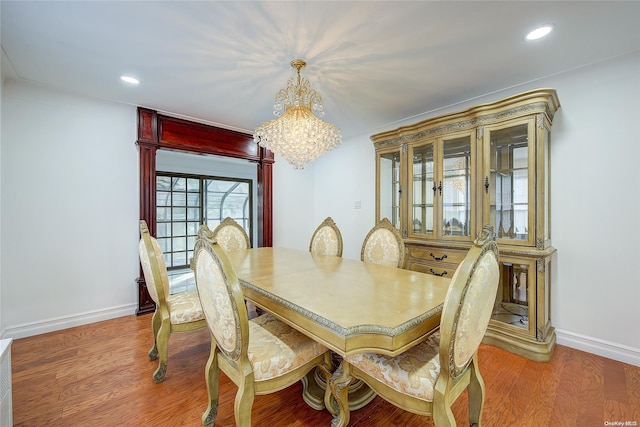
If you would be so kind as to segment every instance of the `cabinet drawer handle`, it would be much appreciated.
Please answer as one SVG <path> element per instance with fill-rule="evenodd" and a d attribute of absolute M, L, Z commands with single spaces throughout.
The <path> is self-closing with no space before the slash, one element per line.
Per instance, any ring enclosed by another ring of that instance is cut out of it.
<path fill-rule="evenodd" d="M 441 261 L 447 258 L 448 257 L 445 253 L 442 257 L 438 257 L 436 256 L 432 253 L 430 253 L 430 255 L 433 259 L 437 261 Z"/>
<path fill-rule="evenodd" d="M 446 270 L 441 273 L 437 273 L 431 268 L 430 267 L 430 272 L 434 275 L 442 277 L 446 275 L 447 275 L 448 272 Z"/>

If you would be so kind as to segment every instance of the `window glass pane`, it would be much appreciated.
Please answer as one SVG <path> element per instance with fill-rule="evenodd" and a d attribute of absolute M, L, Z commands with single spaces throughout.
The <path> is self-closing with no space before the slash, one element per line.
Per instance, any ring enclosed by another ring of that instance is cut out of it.
<path fill-rule="evenodd" d="M 174 222 L 172 227 L 173 231 L 173 236 L 185 236 L 186 234 L 186 224 L 182 222 Z"/>
<path fill-rule="evenodd" d="M 188 222 L 187 225 L 187 234 L 190 235 L 197 235 L 197 232 L 200 225 L 200 222 Z"/>
<path fill-rule="evenodd" d="M 208 209 L 207 208 L 205 217 L 207 218 L 207 223 L 208 225 L 213 223 L 217 225 L 221 222 L 220 217 L 220 210 L 215 208 L 213 209 Z M 216 221 L 217 222 L 212 222 L 212 221 Z"/>
<path fill-rule="evenodd" d="M 170 239 L 166 238 L 159 238 L 157 239 L 159 246 L 163 252 L 163 253 L 170 252 L 171 250 L 170 243 Z"/>
<path fill-rule="evenodd" d="M 200 179 L 191 178 L 187 178 L 187 191 L 190 192 L 194 192 L 199 193 L 200 189 Z"/>
<path fill-rule="evenodd" d="M 169 192 L 161 191 L 157 191 L 156 194 L 156 206 L 162 207 L 165 206 L 171 206 L 171 193 Z"/>
<path fill-rule="evenodd" d="M 186 193 L 179 192 L 175 192 L 173 193 L 172 202 L 174 207 L 177 206 L 186 206 Z"/>
<path fill-rule="evenodd" d="M 198 193 L 188 193 L 187 196 L 187 206 L 195 207 L 199 207 L 200 205 L 200 194 Z"/>
<path fill-rule="evenodd" d="M 220 224 L 222 222 L 218 219 L 207 219 L 206 225 L 212 230 Z"/>
<path fill-rule="evenodd" d="M 227 217 L 231 217 L 243 227 L 249 236 L 251 236 L 249 206 L 250 208 L 250 182 L 246 181 L 237 181 L 213 179 L 207 179 L 205 183 L 206 192 L 205 193 L 206 219 L 208 224 L 215 220 L 220 221 Z"/>
<path fill-rule="evenodd" d="M 188 208 L 187 211 L 187 219 L 191 221 L 194 220 L 199 220 L 200 214 L 200 209 L 198 208 Z"/>
<path fill-rule="evenodd" d="M 156 190 L 158 191 L 163 190 L 167 191 L 171 190 L 171 178 L 166 176 L 161 176 L 157 175 L 156 180 Z"/>
<path fill-rule="evenodd" d="M 169 220 L 171 219 L 170 215 L 171 211 L 171 208 L 157 208 L 156 212 L 157 220 L 158 221 L 162 221 Z"/>
<path fill-rule="evenodd" d="M 186 252 L 174 252 L 172 258 L 172 265 L 186 265 L 187 263 Z"/>
<path fill-rule="evenodd" d="M 186 237 L 174 237 L 172 240 L 172 246 L 173 244 L 172 250 L 175 251 L 183 251 L 187 249 L 186 242 Z"/>
<path fill-rule="evenodd" d="M 173 221 L 180 220 L 186 220 L 186 209 L 184 208 L 173 208 L 172 211 L 172 219 Z"/>
<path fill-rule="evenodd" d="M 172 179 L 172 189 L 175 191 L 186 191 L 186 178 L 177 177 Z"/>
<path fill-rule="evenodd" d="M 158 238 L 163 237 L 170 237 L 171 235 L 170 231 L 171 229 L 171 223 L 157 223 L 156 227 L 157 233 L 156 232 Z"/>

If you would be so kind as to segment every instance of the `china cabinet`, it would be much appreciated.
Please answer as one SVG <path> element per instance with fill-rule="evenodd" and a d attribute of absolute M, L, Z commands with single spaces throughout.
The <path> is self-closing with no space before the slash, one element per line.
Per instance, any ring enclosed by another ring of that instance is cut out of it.
<path fill-rule="evenodd" d="M 549 149 L 551 125 L 555 113 L 560 105 L 554 89 L 540 89 L 527 92 L 495 102 L 481 105 L 460 112 L 437 117 L 371 136 L 376 152 L 376 215 L 378 220 L 387 217 L 400 231 L 406 244 L 406 268 L 446 277 L 451 277 L 485 223 L 494 226 L 500 253 L 501 280 L 490 325 L 484 341 L 537 361 L 549 361 L 555 344 L 555 331 L 551 324 L 549 306 L 550 272 L 555 252 L 551 244 L 549 217 Z"/>

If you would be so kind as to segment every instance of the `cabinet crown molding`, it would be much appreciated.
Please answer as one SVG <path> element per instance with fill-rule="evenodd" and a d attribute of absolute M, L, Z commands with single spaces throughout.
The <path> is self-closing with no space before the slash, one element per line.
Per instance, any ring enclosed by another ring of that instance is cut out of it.
<path fill-rule="evenodd" d="M 434 117 L 413 124 L 400 127 L 396 129 L 372 135 L 371 139 L 374 144 L 375 148 L 411 142 L 429 137 L 460 130 L 466 130 L 486 124 L 539 113 L 544 115 L 545 119 L 551 123 L 556 112 L 561 106 L 555 89 L 544 88 L 526 92 L 493 102 L 479 105 L 462 111 Z"/>

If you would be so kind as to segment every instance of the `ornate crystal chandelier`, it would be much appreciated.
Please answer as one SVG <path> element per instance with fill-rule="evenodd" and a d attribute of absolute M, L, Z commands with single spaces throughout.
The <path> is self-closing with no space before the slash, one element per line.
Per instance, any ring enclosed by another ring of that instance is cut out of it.
<path fill-rule="evenodd" d="M 316 117 L 322 117 L 324 113 L 321 96 L 315 91 L 311 89 L 308 80 L 300 77 L 300 70 L 306 66 L 306 61 L 296 59 L 291 62 L 291 66 L 297 70 L 297 79 L 292 78 L 288 81 L 287 88 L 279 91 L 275 97 L 274 108 L 274 115 L 280 117 L 263 123 L 254 130 L 254 140 L 261 146 L 266 148 L 282 157 L 296 169 L 303 169 L 306 164 L 328 151 L 337 147 L 341 142 L 341 134 L 339 128 Z"/>

